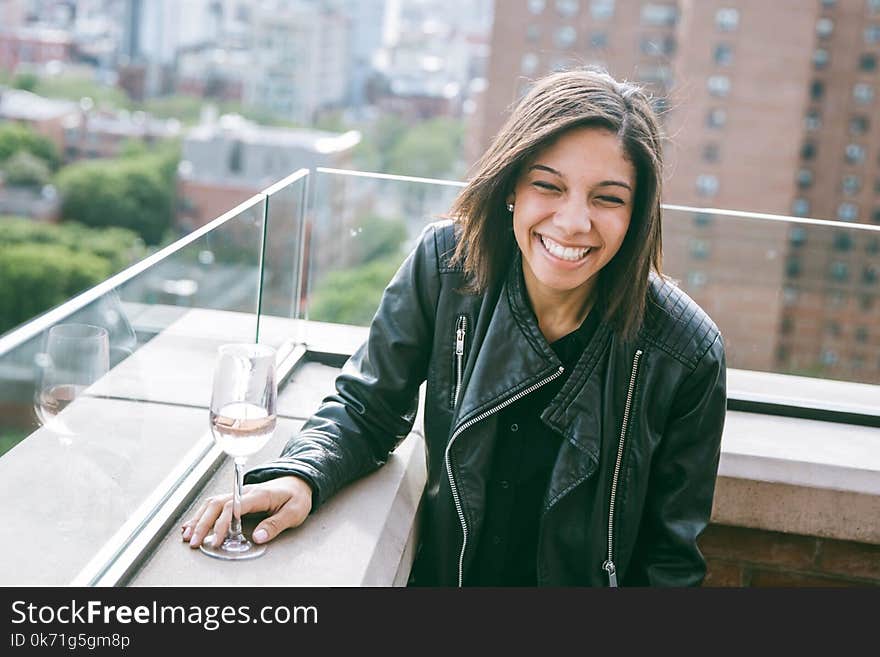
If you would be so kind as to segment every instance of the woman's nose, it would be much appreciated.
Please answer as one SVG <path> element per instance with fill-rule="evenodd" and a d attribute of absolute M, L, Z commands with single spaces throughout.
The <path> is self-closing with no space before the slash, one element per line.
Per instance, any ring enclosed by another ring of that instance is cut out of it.
<path fill-rule="evenodd" d="M 575 199 L 573 198 L 568 200 L 560 211 L 556 213 L 555 220 L 560 229 L 565 231 L 568 235 L 582 232 L 586 233 L 590 231 L 592 223 L 591 214 L 589 203 L 582 199 Z"/>

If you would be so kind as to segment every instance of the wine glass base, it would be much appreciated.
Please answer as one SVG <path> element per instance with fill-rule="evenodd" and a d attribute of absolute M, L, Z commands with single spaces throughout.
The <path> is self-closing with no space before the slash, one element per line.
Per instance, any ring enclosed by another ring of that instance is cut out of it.
<path fill-rule="evenodd" d="M 255 544 L 242 536 L 240 540 L 231 539 L 227 538 L 223 543 L 215 547 L 212 543 L 213 533 L 200 545 L 200 550 L 205 554 L 212 557 L 225 560 L 244 560 L 256 558 L 264 554 L 267 546 Z"/>

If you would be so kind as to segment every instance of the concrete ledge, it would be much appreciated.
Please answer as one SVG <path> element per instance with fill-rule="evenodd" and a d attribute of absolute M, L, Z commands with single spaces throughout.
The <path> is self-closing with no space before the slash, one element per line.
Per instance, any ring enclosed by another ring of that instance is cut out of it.
<path fill-rule="evenodd" d="M 425 480 L 424 448 L 421 436 L 413 432 L 398 448 L 383 468 L 343 489 L 300 527 L 283 533 L 269 544 L 265 556 L 246 562 L 229 562 L 211 558 L 183 543 L 176 525 L 128 585 L 135 586 L 223 585 L 236 586 L 386 586 L 405 583 L 413 558 L 411 539 L 414 535 L 418 506 Z M 231 463 L 227 463 L 217 473 L 179 520 L 187 519 L 205 496 L 231 491 L 233 479 Z M 299 428 L 301 422 L 283 421 L 279 427 L 279 436 L 251 461 L 258 464 L 275 456 L 290 433 Z M 257 520 L 245 522 L 246 531 L 251 531 Z"/>
<path fill-rule="evenodd" d="M 722 443 L 722 452 L 712 518 L 714 523 L 880 544 L 880 431 L 875 428 L 728 411 Z"/>

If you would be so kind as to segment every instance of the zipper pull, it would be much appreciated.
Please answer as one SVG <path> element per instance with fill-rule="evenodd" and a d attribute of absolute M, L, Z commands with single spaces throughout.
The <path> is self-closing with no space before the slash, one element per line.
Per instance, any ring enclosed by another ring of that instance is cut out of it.
<path fill-rule="evenodd" d="M 464 352 L 464 348 L 465 332 L 463 328 L 458 328 L 456 331 L 456 335 L 455 352 L 457 356 L 462 356 Z"/>
<path fill-rule="evenodd" d="M 612 561 L 608 560 L 603 565 L 603 569 L 607 571 L 609 582 L 609 587 L 618 587 L 616 572 L 616 567 Z"/>

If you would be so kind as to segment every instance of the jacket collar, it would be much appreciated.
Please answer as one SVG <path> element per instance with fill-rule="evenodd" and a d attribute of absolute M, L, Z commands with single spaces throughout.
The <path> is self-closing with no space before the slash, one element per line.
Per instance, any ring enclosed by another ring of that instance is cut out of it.
<path fill-rule="evenodd" d="M 490 411 L 529 387 L 553 375 L 562 364 L 541 332 L 528 300 L 522 273 L 521 253 L 516 249 L 505 281 L 482 339 L 474 342 L 478 351 L 473 360 L 473 366 L 467 376 L 456 423 L 459 426 L 484 412 Z M 602 392 L 597 369 L 611 341 L 611 329 L 603 319 L 560 392 L 542 415 L 544 422 L 565 437 L 566 441 L 593 462 L 598 463 L 601 430 L 599 413 Z M 603 307 L 598 301 L 592 312 L 601 312 Z"/>

